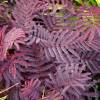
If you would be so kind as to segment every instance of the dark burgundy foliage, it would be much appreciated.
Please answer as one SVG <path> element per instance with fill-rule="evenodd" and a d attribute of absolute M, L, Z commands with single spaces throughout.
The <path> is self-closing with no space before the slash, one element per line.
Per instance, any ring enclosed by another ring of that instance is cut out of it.
<path fill-rule="evenodd" d="M 6 91 L 8 96 L 7 100 L 86 100 L 100 100 L 100 7 L 88 7 L 90 8 L 85 7 L 75 8 L 72 2 L 74 0 L 14 0 L 9 1 L 8 5 L 0 3 L 0 8 L 0 23 L 0 89 L 8 89 Z M 1 91 L 0 93 L 1 97 L 2 95 Z"/>

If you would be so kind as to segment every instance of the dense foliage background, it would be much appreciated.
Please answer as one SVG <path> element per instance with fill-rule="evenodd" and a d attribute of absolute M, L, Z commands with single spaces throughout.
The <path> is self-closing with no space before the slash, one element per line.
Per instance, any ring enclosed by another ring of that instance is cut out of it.
<path fill-rule="evenodd" d="M 100 7 L 100 0 L 0 0 L 0 100 L 100 100 Z"/>

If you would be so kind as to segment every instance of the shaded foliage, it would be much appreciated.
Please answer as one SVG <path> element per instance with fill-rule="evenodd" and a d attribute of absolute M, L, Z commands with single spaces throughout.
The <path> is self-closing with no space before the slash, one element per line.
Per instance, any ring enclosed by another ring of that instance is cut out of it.
<path fill-rule="evenodd" d="M 99 2 L 96 0 L 95 2 L 90 0 L 86 3 L 86 0 L 7 0 L 2 0 L 0 3 L 0 91 L 0 99 L 15 100 L 85 100 L 83 99 L 90 100 L 94 99 L 99 100 L 100 98 L 100 24 L 100 8 L 95 5 L 99 6 Z"/>

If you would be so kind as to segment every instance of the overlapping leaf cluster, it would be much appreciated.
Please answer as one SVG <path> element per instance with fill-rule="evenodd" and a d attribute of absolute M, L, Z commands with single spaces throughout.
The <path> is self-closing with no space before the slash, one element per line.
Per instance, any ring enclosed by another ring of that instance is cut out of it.
<path fill-rule="evenodd" d="M 13 3 L 13 0 L 9 0 L 9 4 L 3 3 L 0 4 L 0 63 L 0 87 L 1 91 L 0 93 L 0 97 L 10 100 L 82 100 L 86 99 L 91 100 L 93 99 L 98 100 L 100 99 L 100 77 L 99 79 L 100 73 L 100 24 L 100 7 L 93 7 L 84 5 L 83 2 L 80 3 L 81 0 L 75 0 L 81 5 L 80 7 L 76 6 L 73 0 L 15 0 Z"/>

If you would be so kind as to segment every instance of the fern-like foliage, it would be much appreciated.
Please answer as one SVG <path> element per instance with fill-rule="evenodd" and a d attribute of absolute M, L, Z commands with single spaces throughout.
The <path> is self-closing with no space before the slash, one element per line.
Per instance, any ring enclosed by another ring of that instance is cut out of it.
<path fill-rule="evenodd" d="M 13 45 L 15 45 L 18 50 L 19 48 L 19 43 L 23 43 L 22 44 L 24 43 L 23 38 L 25 38 L 25 33 L 22 29 L 18 28 L 14 28 L 6 34 L 4 38 L 3 50 L 4 58 L 6 57 L 7 51 L 7 50 L 12 48 Z"/>
<path fill-rule="evenodd" d="M 74 8 L 71 2 L 70 0 L 70 2 L 67 0 L 47 0 L 48 6 L 41 14 L 43 16 L 41 17 L 45 25 L 48 29 L 50 31 L 52 31 L 57 30 L 55 31 L 62 29 L 62 28 L 66 28 L 66 26 L 70 26 L 69 25 L 71 22 L 72 21 L 67 18 L 73 17 L 71 16 L 75 14 L 73 7 Z"/>
<path fill-rule="evenodd" d="M 31 79 L 30 81 L 26 81 L 24 86 L 23 87 L 20 92 L 21 94 L 21 99 L 24 100 L 24 99 L 28 100 L 32 98 L 34 100 L 36 99 L 37 100 L 39 99 L 39 89 L 41 82 L 37 79 L 38 80 L 33 80 Z"/>
<path fill-rule="evenodd" d="M 29 1 L 23 0 L 16 0 L 16 6 L 13 11 L 13 16 L 14 20 L 12 20 L 12 23 L 16 26 L 23 29 L 26 33 L 28 33 L 32 32 L 32 27 L 33 29 L 34 22 L 32 21 L 36 14 L 36 13 L 42 9 L 45 9 L 43 8 L 47 5 L 42 1 L 38 0 L 27 0 Z"/>
<path fill-rule="evenodd" d="M 82 96 L 83 91 L 86 90 L 87 85 L 88 87 L 88 82 L 91 78 L 90 77 L 90 73 L 83 73 L 83 71 L 85 68 L 85 66 L 80 66 L 80 68 L 78 64 L 72 64 L 70 67 L 66 65 L 67 66 L 61 65 L 60 64 L 57 68 L 57 72 L 53 75 L 52 73 L 48 75 L 50 76 L 50 82 L 48 79 L 47 82 L 49 82 L 51 85 L 51 89 L 52 87 L 55 88 L 61 92 L 61 93 L 64 97 L 64 98 L 69 100 L 74 97 L 75 98 L 76 98 L 75 100 L 79 99 L 80 97 L 81 96 Z"/>
<path fill-rule="evenodd" d="M 0 0 L 0 90 L 5 90 L 0 92 L 0 98 L 4 99 L 3 97 L 7 95 L 5 99 L 12 100 L 85 100 L 84 97 L 87 100 L 99 100 L 100 98 L 100 39 L 100 24 L 100 7 L 89 7 L 83 6 L 86 4 L 81 3 L 77 4 L 80 0 L 6 0 L 2 0 L 2 4 Z"/>
<path fill-rule="evenodd" d="M 76 23 L 76 25 L 75 29 L 77 29 L 81 34 L 80 33 L 80 38 L 78 38 L 78 40 L 82 41 L 80 42 L 85 41 L 87 46 L 97 51 L 99 51 L 100 49 L 98 45 L 99 45 L 100 39 L 100 31 L 99 33 L 100 28 L 99 24 L 100 22 L 100 18 L 99 14 L 100 16 L 99 8 L 98 7 L 94 7 L 88 8 L 87 9 L 83 7 L 84 8 L 80 8 L 79 14 L 77 15 L 79 19 L 78 20 Z"/>
<path fill-rule="evenodd" d="M 100 67 L 99 63 L 100 59 L 100 53 L 95 51 L 81 51 L 80 54 L 81 61 L 82 60 L 86 63 L 88 68 L 92 73 L 96 73 L 97 71 L 97 74 L 99 69 L 100 69 L 99 65 Z M 96 66 L 96 67 L 95 68 L 95 66 Z"/>
<path fill-rule="evenodd" d="M 59 92 L 53 91 L 49 91 L 46 97 L 44 96 L 43 95 L 41 99 L 38 100 L 63 100 L 63 98 L 60 94 Z M 50 95 L 49 96 L 49 94 L 50 94 Z"/>
<path fill-rule="evenodd" d="M 47 30 L 43 28 L 41 27 L 43 26 L 38 25 L 34 31 L 32 36 L 30 36 L 27 40 L 26 38 L 27 45 L 30 45 L 34 43 L 39 44 L 43 47 L 45 52 L 45 56 L 49 59 L 51 58 L 49 57 L 56 57 L 57 61 L 59 62 L 64 61 L 62 62 L 66 62 L 66 60 L 70 60 L 68 61 L 72 62 L 72 57 L 71 59 L 70 53 L 76 57 L 79 58 L 79 56 L 74 50 L 69 47 L 69 45 L 77 36 L 73 36 L 71 40 L 70 38 L 74 33 L 74 32 L 73 30 L 70 34 L 70 31 L 68 29 L 64 30 L 60 30 L 57 32 L 55 31 L 51 33 Z M 79 33 L 77 32 L 76 32 L 78 36 Z M 42 31 L 42 35 L 41 33 Z"/>

